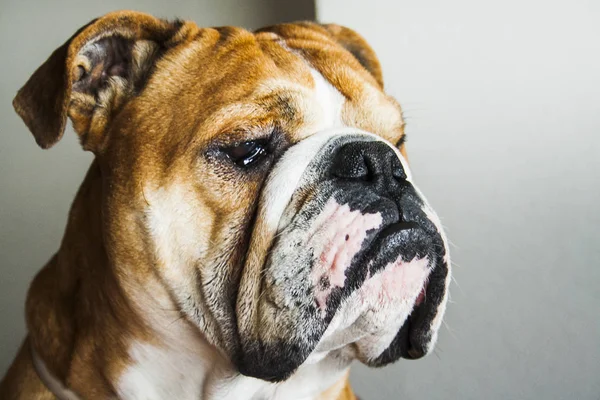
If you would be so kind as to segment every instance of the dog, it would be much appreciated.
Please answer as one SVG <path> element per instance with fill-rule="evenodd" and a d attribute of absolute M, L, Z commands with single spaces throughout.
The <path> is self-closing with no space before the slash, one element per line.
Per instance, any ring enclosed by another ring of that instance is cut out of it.
<path fill-rule="evenodd" d="M 47 149 L 61 140 L 68 115 L 84 149 L 96 155 L 72 205 L 62 245 L 31 283 L 26 302 L 27 336 L 0 386 L 1 399 L 356 399 L 347 381 L 350 364 L 356 359 L 369 366 L 382 366 L 400 359 L 417 359 L 432 351 L 446 306 L 450 276 L 449 250 L 440 221 L 414 183 L 406 157 L 404 123 L 400 105 L 384 92 L 380 63 L 371 47 L 356 32 L 341 26 L 306 22 L 281 24 L 251 32 L 235 27 L 200 28 L 191 21 L 168 21 L 130 10 L 104 15 L 81 28 L 40 66 L 18 93 L 12 103 L 40 146 Z"/>

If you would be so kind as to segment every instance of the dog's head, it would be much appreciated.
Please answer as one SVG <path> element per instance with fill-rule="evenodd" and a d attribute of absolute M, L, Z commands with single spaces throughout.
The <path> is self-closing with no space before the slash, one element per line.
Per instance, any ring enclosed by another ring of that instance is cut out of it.
<path fill-rule="evenodd" d="M 42 148 L 50 147 L 61 138 L 68 114 L 84 148 L 94 152 L 102 173 L 102 215 L 108 260 L 123 278 L 157 282 L 177 309 L 244 374 L 272 381 L 285 379 L 302 364 L 314 362 L 330 352 L 377 367 L 402 358 L 419 358 L 432 350 L 445 308 L 450 273 L 447 244 L 438 219 L 414 183 L 405 157 L 403 123 L 400 106 L 384 92 L 379 64 L 371 48 L 355 32 L 339 26 L 310 23 L 283 24 L 253 32 L 235 28 L 201 29 L 189 22 L 167 22 L 138 12 L 111 13 L 85 26 L 41 66 L 17 95 L 14 105 Z"/>

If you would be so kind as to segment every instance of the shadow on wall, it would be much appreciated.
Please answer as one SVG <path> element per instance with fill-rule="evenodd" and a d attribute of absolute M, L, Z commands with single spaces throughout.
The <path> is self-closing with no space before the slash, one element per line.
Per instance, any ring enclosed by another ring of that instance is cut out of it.
<path fill-rule="evenodd" d="M 292 1 L 270 0 L 265 0 L 268 5 L 264 11 L 265 15 L 264 16 L 266 20 L 271 20 L 275 22 L 288 22 L 302 20 L 316 20 L 316 8 L 314 0 L 296 0 Z"/>

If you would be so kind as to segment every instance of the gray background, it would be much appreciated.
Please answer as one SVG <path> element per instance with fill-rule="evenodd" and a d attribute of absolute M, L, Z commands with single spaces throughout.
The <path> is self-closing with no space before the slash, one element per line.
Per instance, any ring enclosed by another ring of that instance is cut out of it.
<path fill-rule="evenodd" d="M 600 3 L 596 0 L 504 0 L 500 2 L 470 0 L 327 0 L 315 2 L 317 15 L 322 21 L 345 24 L 364 34 L 382 60 L 387 90 L 404 105 L 407 122 L 408 149 L 416 180 L 440 215 L 450 237 L 456 283 L 452 285 L 452 299 L 436 353 L 421 361 L 404 361 L 377 371 L 355 365 L 352 378 L 356 391 L 366 399 L 600 399 L 600 167 Z M 118 8 L 134 8 L 160 16 L 189 18 L 203 25 L 241 25 L 251 28 L 280 21 L 314 17 L 312 1 L 253 0 L 249 1 L 66 1 L 41 2 L 1 0 L 0 7 L 0 133 L 0 374 L 6 369 L 24 335 L 23 304 L 28 282 L 59 245 L 70 203 L 92 157 L 81 151 L 70 129 L 61 143 L 50 151 L 40 151 L 10 105 L 13 95 L 40 63 L 81 25 L 96 16 Z"/>

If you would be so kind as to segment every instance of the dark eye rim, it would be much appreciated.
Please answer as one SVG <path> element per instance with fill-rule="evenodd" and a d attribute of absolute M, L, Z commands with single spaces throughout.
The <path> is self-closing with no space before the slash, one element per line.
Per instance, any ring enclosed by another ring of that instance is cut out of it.
<path fill-rule="evenodd" d="M 231 162 L 242 168 L 248 168 L 258 164 L 262 160 L 266 158 L 270 153 L 269 148 L 269 139 L 258 139 L 252 140 L 242 141 L 229 146 L 222 146 L 218 149 L 227 156 Z"/>
<path fill-rule="evenodd" d="M 396 142 L 395 146 L 399 149 L 406 143 L 407 134 L 403 134 L 401 138 Z"/>

